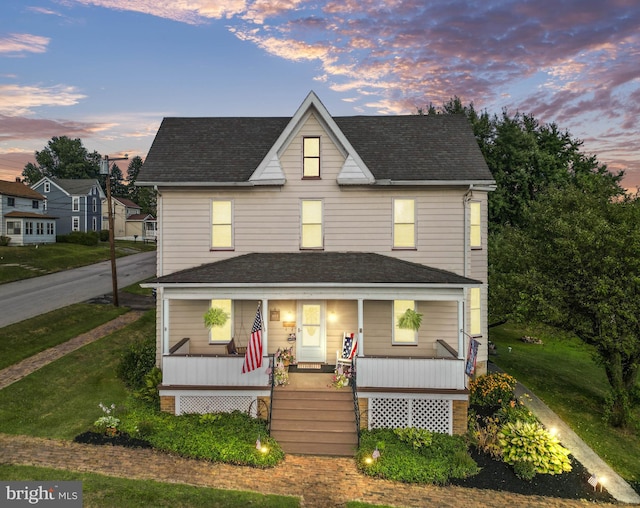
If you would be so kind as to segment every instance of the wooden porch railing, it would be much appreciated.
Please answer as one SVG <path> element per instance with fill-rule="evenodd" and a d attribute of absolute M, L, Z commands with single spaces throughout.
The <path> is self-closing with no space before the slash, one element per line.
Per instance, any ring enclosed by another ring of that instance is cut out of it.
<path fill-rule="evenodd" d="M 464 360 L 451 358 L 358 357 L 356 364 L 358 389 L 362 390 L 366 388 L 421 389 L 446 390 L 464 390 L 466 381 L 464 372 L 465 364 Z"/>

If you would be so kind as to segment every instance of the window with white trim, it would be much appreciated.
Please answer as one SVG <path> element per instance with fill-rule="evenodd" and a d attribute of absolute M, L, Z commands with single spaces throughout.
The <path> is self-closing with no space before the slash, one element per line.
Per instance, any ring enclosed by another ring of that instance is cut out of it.
<path fill-rule="evenodd" d="M 48 224 L 47 222 L 47 235 L 53 235 L 54 233 L 54 223 L 49 222 Z"/>
<path fill-rule="evenodd" d="M 481 295 L 480 288 L 471 288 L 470 293 L 469 330 L 471 335 L 482 335 L 481 320 Z"/>
<path fill-rule="evenodd" d="M 415 209 L 415 199 L 394 199 L 393 206 L 393 247 L 399 249 L 414 249 L 416 246 L 416 232 Z"/>
<path fill-rule="evenodd" d="M 302 200 L 301 205 L 301 240 L 300 245 L 301 249 L 323 249 L 323 204 L 322 200 Z"/>
<path fill-rule="evenodd" d="M 29 221 L 25 222 L 25 235 L 33 235 L 33 222 Z"/>
<path fill-rule="evenodd" d="M 477 249 L 482 248 L 481 225 L 481 202 L 471 202 L 469 207 L 470 211 L 470 246 Z"/>
<path fill-rule="evenodd" d="M 19 221 L 7 221 L 6 226 L 7 224 L 7 234 L 12 235 L 17 235 L 21 234 L 21 222 Z"/>
<path fill-rule="evenodd" d="M 72 196 L 72 211 L 79 211 L 80 209 L 80 199 L 78 196 L 74 196 L 73 198 Z"/>
<path fill-rule="evenodd" d="M 80 229 L 80 218 L 77 216 L 73 216 L 72 219 L 72 231 L 79 231 Z"/>
<path fill-rule="evenodd" d="M 43 235 L 44 233 L 44 223 L 42 222 L 37 222 L 36 225 L 36 234 L 39 235 Z"/>
<path fill-rule="evenodd" d="M 233 212 L 232 201 L 228 200 L 213 200 L 211 208 L 211 249 L 233 249 Z"/>
<path fill-rule="evenodd" d="M 398 319 L 408 310 L 406 309 L 416 310 L 416 302 L 413 300 L 393 300 L 393 335 L 392 344 L 397 345 L 416 345 L 417 343 L 418 336 L 417 332 L 411 329 L 406 329 L 398 327 Z"/>
<path fill-rule="evenodd" d="M 50 191 L 50 182 L 45 182 L 44 185 L 44 191 L 45 193 L 49 193 Z"/>
<path fill-rule="evenodd" d="M 303 178 L 320 178 L 320 137 L 303 137 Z"/>
<path fill-rule="evenodd" d="M 228 318 L 223 326 L 213 326 L 210 330 L 209 339 L 210 343 L 227 343 L 231 340 L 233 331 L 232 326 L 233 321 L 232 316 L 232 301 L 229 299 L 213 299 L 210 303 L 210 308 L 219 308 L 226 313 Z"/>

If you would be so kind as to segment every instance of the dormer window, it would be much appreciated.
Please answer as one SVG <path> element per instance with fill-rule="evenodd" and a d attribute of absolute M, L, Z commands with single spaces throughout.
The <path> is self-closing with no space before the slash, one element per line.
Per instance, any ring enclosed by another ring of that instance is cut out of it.
<path fill-rule="evenodd" d="M 50 191 L 50 182 L 45 182 L 44 185 L 44 191 L 45 193 L 49 193 Z"/>
<path fill-rule="evenodd" d="M 320 178 L 320 137 L 303 137 L 303 178 L 316 179 Z"/>

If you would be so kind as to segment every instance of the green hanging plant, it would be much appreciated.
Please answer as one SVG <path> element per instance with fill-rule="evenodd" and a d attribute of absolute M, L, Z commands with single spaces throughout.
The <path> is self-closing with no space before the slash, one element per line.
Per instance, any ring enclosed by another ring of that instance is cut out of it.
<path fill-rule="evenodd" d="M 408 308 L 398 319 L 398 328 L 403 329 L 409 329 L 414 331 L 418 331 L 421 325 L 423 315 L 413 310 Z"/>
<path fill-rule="evenodd" d="M 229 317 L 224 311 L 224 310 L 218 307 L 211 307 L 204 315 L 204 323 L 207 328 L 211 328 L 220 326 L 224 326 L 227 321 Z"/>

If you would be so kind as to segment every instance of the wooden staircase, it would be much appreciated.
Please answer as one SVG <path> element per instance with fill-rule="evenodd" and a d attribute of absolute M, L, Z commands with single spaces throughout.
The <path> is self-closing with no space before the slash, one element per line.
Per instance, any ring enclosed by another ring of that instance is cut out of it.
<path fill-rule="evenodd" d="M 354 456 L 357 445 L 356 425 L 352 391 L 347 387 L 340 389 L 327 389 L 325 385 L 316 387 L 308 386 L 292 388 L 288 387 L 282 388 L 278 387 L 273 391 L 271 422 L 271 436 L 278 441 L 285 453 L 339 456 Z"/>

